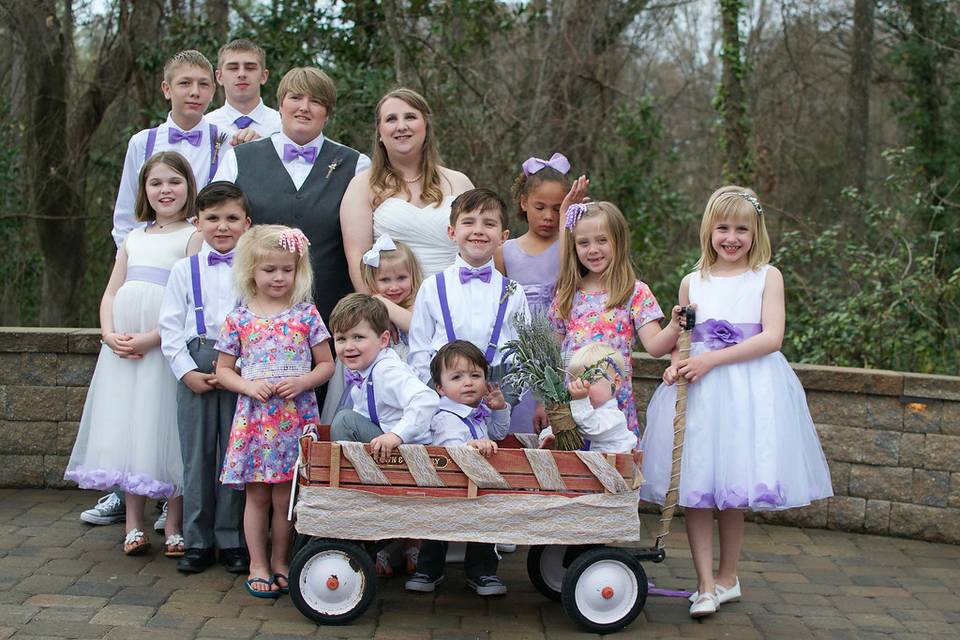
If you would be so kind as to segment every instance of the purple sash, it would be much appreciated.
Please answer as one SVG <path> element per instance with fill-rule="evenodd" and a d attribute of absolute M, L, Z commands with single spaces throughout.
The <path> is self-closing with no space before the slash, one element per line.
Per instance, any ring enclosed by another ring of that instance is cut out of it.
<path fill-rule="evenodd" d="M 166 286 L 170 274 L 169 270 L 158 267 L 148 266 L 135 266 L 127 266 L 125 281 L 143 281 L 148 282 L 162 286 Z"/>
<path fill-rule="evenodd" d="M 194 300 L 194 307 L 196 324 L 198 335 L 202 342 L 206 334 L 206 328 L 204 318 L 200 276 L 199 261 L 198 255 L 194 254 L 190 258 L 192 289 Z"/>
<path fill-rule="evenodd" d="M 495 323 L 485 353 L 485 359 L 491 365 L 495 356 L 509 298 L 506 294 L 507 278 L 502 278 L 501 296 Z M 436 274 L 436 283 L 443 321 L 448 341 L 451 342 L 457 339 L 453 327 L 452 318 L 446 293 L 445 281 L 443 271 Z"/>
<path fill-rule="evenodd" d="M 219 161 L 219 157 L 217 143 L 218 130 L 215 124 L 209 123 L 210 150 L 210 169 L 208 178 L 205 184 L 209 184 L 215 176 Z M 146 162 L 154 153 L 158 130 L 159 126 L 149 129 L 145 151 L 144 162 Z"/>
<path fill-rule="evenodd" d="M 714 351 L 726 348 L 737 344 L 762 332 L 762 323 L 731 323 L 725 320 L 708 319 L 702 323 L 697 324 L 693 329 L 691 338 L 693 342 L 703 342 L 709 350 Z"/>

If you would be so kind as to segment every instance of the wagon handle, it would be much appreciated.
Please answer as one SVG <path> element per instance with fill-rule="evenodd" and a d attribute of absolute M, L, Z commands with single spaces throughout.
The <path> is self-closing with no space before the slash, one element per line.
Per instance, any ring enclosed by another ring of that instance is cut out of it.
<path fill-rule="evenodd" d="M 685 429 L 686 425 L 687 380 L 681 375 L 676 382 L 676 392 L 675 413 L 673 423 L 674 432 L 670 481 L 661 512 L 659 531 L 655 543 L 655 548 L 659 550 L 664 548 L 664 540 L 670 531 L 670 527 L 678 502 L 678 494 Z M 681 360 L 689 357 L 691 346 L 691 332 L 695 324 L 695 308 L 688 306 L 682 309 L 680 317 L 681 332 L 677 344 L 678 353 Z"/>

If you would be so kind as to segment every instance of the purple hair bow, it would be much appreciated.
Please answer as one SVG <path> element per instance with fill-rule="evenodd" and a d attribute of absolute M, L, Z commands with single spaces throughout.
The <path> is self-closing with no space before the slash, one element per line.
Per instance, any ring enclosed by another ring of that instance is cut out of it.
<path fill-rule="evenodd" d="M 572 231 L 575 226 L 588 208 L 587 204 L 580 203 L 576 203 L 568 206 L 564 225 L 565 229 Z"/>
<path fill-rule="evenodd" d="M 529 176 L 538 172 L 547 167 L 552 168 L 565 176 L 570 170 L 570 162 L 563 154 L 556 152 L 548 160 L 532 157 L 523 162 L 522 167 L 525 176 Z"/>

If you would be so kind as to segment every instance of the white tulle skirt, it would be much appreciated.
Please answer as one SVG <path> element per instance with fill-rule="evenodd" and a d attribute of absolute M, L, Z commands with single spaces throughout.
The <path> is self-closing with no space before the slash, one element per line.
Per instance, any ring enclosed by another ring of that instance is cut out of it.
<path fill-rule="evenodd" d="M 140 360 L 118 358 L 105 344 L 101 349 L 87 395 L 76 441 L 64 477 L 75 482 L 82 488 L 105 491 L 117 487 L 124 491 L 157 499 L 170 498 L 181 494 L 183 470 L 177 423 L 176 380 L 159 347 L 152 349 Z M 127 281 L 118 291 L 114 304 L 114 325 L 117 332 L 143 332 L 155 329 L 164 288 L 156 284 L 139 281 Z"/>
<path fill-rule="evenodd" d="M 726 509 L 777 510 L 803 506 L 833 495 L 829 470 L 799 380 L 781 353 L 777 352 L 751 361 L 716 367 L 697 383 L 688 386 L 687 415 L 679 490 L 679 504 L 685 507 Z M 646 428 L 640 444 L 644 454 L 642 470 L 645 482 L 639 494 L 643 500 L 662 504 L 669 484 L 672 455 L 676 386 L 660 385 L 648 406 Z M 702 345 L 694 344 L 693 354 L 703 351 Z"/>

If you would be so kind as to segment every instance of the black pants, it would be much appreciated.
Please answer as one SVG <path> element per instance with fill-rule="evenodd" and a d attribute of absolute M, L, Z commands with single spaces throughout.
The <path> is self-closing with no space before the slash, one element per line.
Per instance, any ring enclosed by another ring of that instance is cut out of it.
<path fill-rule="evenodd" d="M 467 543 L 464 563 L 464 567 L 467 577 L 474 580 L 484 576 L 496 576 L 499 560 L 493 543 L 477 543 L 471 542 Z M 443 576 L 448 543 L 443 541 L 423 540 L 421 543 L 417 568 L 417 572 L 426 574 L 434 579 Z"/>

